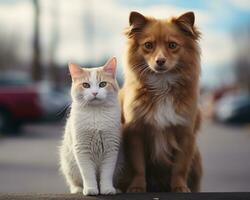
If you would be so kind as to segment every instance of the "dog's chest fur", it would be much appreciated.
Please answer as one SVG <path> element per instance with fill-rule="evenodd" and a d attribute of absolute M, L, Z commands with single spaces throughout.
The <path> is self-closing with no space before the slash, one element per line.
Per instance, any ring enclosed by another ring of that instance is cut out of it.
<path fill-rule="evenodd" d="M 152 112 L 149 112 L 145 117 L 146 122 L 152 125 L 157 126 L 160 128 L 163 128 L 167 126 L 176 125 L 184 125 L 186 121 L 185 118 L 176 112 L 173 101 L 171 98 L 166 97 L 166 98 L 163 99 L 154 106 L 155 107 Z"/>
<path fill-rule="evenodd" d="M 136 99 L 136 95 L 130 99 L 130 103 L 138 101 L 136 104 L 133 116 L 136 118 L 142 118 L 146 123 L 158 128 L 163 129 L 166 127 L 173 125 L 184 125 L 186 122 L 186 118 L 176 111 L 175 102 L 177 97 L 173 96 L 170 92 L 171 87 L 178 82 L 178 76 L 173 76 L 169 75 L 169 76 L 162 77 L 154 76 L 149 78 L 145 83 L 147 88 L 145 93 L 145 97 L 143 100 L 140 98 Z"/>

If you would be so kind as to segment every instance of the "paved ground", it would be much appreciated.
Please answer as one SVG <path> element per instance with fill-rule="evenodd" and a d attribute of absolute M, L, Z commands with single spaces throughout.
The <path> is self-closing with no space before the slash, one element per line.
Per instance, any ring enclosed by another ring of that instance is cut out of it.
<path fill-rule="evenodd" d="M 31 193 L 62 193 L 67 191 L 64 180 L 58 171 L 58 147 L 60 143 L 60 139 L 62 135 L 63 125 L 57 124 L 50 125 L 45 124 L 41 125 L 30 125 L 25 127 L 21 136 L 17 137 L 4 137 L 0 138 L 0 192 Z M 204 167 L 203 191 L 209 192 L 212 191 L 220 191 L 224 192 L 229 191 L 250 191 L 250 128 L 228 127 L 207 122 L 204 124 L 203 129 L 199 137 L 199 142 L 203 157 Z"/>
<path fill-rule="evenodd" d="M 18 137 L 9 137 L 0 139 L 0 192 L 12 192 L 23 193 L 28 192 L 51 193 L 60 193 L 66 191 L 66 188 L 63 177 L 58 173 L 58 148 L 62 134 L 63 126 L 61 125 L 48 125 L 43 124 L 39 125 L 26 126 L 24 129 L 24 134 Z"/>
<path fill-rule="evenodd" d="M 203 158 L 204 170 L 203 191 L 212 192 L 235 192 L 246 191 L 250 192 L 250 127 L 231 127 L 207 123 L 203 125 L 203 130 L 199 138 L 199 142 Z"/>

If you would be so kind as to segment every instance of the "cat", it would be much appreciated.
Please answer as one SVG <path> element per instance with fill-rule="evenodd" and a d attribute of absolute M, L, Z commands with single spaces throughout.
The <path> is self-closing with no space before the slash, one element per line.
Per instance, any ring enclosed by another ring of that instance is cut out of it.
<path fill-rule="evenodd" d="M 124 184 L 122 190 L 129 192 L 143 192 L 147 191 L 156 192 L 196 192 L 200 191 L 200 185 L 202 174 L 202 168 L 201 157 L 196 142 L 197 134 L 201 121 L 200 111 L 198 107 L 200 63 L 200 48 L 198 42 L 200 37 L 200 33 L 194 24 L 195 18 L 193 11 L 185 13 L 180 16 L 167 19 L 156 19 L 152 17 L 147 17 L 137 12 L 131 12 L 129 20 L 130 25 L 126 33 L 128 41 L 127 47 L 126 62 L 124 69 L 125 81 L 119 95 L 122 107 L 123 135 L 125 158 L 130 170 L 123 179 Z"/>
<path fill-rule="evenodd" d="M 84 195 L 115 194 L 116 190 L 113 185 L 113 175 L 117 159 L 121 135 L 120 109 L 117 95 L 119 88 L 115 77 L 116 69 L 116 59 L 112 57 L 104 66 L 96 68 L 82 68 L 75 64 L 69 64 L 69 69 L 72 79 L 71 93 L 72 103 L 69 118 L 67 119 L 65 131 L 60 152 L 60 162 L 61 170 L 65 177 L 71 193 L 83 193 Z"/>

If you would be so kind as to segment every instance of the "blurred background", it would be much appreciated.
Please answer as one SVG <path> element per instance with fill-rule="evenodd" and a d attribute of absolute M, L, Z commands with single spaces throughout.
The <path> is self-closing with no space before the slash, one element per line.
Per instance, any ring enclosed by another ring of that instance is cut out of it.
<path fill-rule="evenodd" d="M 243 0 L 199 1 L 191 0 L 187 1 L 161 0 L 108 0 L 104 2 L 95 0 L 73 0 L 69 1 L 57 0 L 0 0 L 0 192 L 27 193 L 62 193 L 68 191 L 63 178 L 58 171 L 58 149 L 63 132 L 65 120 L 65 109 L 70 103 L 69 91 L 70 79 L 67 66 L 68 61 L 89 67 L 103 65 L 109 57 L 114 56 L 118 57 L 118 80 L 122 85 L 122 56 L 126 41 L 123 33 L 128 24 L 129 11 L 135 10 L 156 17 L 163 18 L 192 10 L 196 16 L 196 24 L 203 34 L 200 42 L 202 50 L 201 103 L 204 116 L 204 124 L 198 139 L 203 158 L 204 172 L 202 191 L 207 192 L 250 191 L 250 70 L 250 1 Z"/>

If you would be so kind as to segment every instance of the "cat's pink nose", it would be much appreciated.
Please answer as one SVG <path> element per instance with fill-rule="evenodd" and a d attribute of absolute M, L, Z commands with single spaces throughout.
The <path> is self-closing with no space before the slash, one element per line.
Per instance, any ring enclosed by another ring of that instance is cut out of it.
<path fill-rule="evenodd" d="M 99 92 L 92 92 L 93 96 L 96 96 L 98 93 Z"/>

